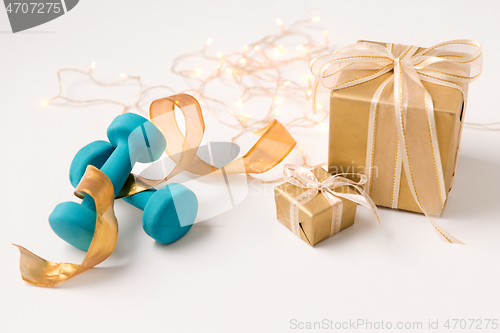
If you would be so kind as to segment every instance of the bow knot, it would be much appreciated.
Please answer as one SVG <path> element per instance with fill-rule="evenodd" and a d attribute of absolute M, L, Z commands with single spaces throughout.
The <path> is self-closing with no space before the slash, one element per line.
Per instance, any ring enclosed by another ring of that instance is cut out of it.
<path fill-rule="evenodd" d="M 338 205 L 342 205 L 341 197 L 370 209 L 374 215 L 375 219 L 380 223 L 375 204 L 361 187 L 366 183 L 367 179 L 364 175 L 360 174 L 344 173 L 333 175 L 322 181 L 319 181 L 312 171 L 304 167 L 290 164 L 284 166 L 283 176 L 284 180 L 294 185 L 308 190 L 301 194 L 296 198 L 294 198 L 295 204 L 291 206 L 291 215 L 290 213 L 292 231 L 300 237 L 298 214 L 300 206 L 313 199 L 318 193 L 322 193 L 332 206 Z M 336 215 L 341 215 L 341 208 L 339 213 L 337 209 L 337 214 L 332 214 L 331 235 L 333 235 L 340 230 L 340 223 L 333 222 L 338 220 Z M 344 186 L 353 188 L 358 194 L 341 191 L 338 192 L 334 189 Z M 357 182 L 347 178 L 345 176 L 356 176 L 360 179 Z"/>
<path fill-rule="evenodd" d="M 332 90 L 338 90 L 372 80 L 394 69 L 396 63 L 404 64 L 411 72 L 415 71 L 415 79 L 453 87 L 464 91 L 457 83 L 469 83 L 478 77 L 482 68 L 482 51 L 481 44 L 472 40 L 453 40 L 438 44 L 429 48 L 420 50 L 415 46 L 388 43 L 384 45 L 371 42 L 361 42 L 344 47 L 333 53 L 314 59 L 311 63 L 311 71 L 315 77 L 317 82 Z M 361 70 L 362 75 L 347 78 L 341 81 L 339 77 L 344 69 L 355 70 Z M 373 71 L 369 74 L 365 74 L 367 70 Z M 312 105 L 316 105 L 315 100 Z M 315 92 L 317 87 L 316 83 Z"/>

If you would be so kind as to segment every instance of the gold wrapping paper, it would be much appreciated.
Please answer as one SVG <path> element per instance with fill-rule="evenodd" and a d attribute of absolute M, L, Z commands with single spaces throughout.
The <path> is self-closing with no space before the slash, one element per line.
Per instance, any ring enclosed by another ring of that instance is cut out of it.
<path fill-rule="evenodd" d="M 370 109 L 373 97 L 378 89 L 395 72 L 392 70 L 380 76 L 360 84 L 333 91 L 330 97 L 330 127 L 328 164 L 330 173 L 349 172 L 366 172 L 370 116 Z M 404 168 L 401 167 L 399 188 L 393 189 L 399 183 L 395 181 L 395 162 L 398 157 L 399 142 L 392 98 L 380 98 L 374 129 L 374 147 L 372 167 L 368 193 L 377 205 L 422 213 L 409 187 Z M 433 215 L 441 215 L 446 204 L 447 194 L 451 189 L 455 173 L 465 106 L 464 96 L 461 91 L 448 86 L 422 81 L 424 87 L 432 98 L 437 137 L 444 181 L 445 192 L 442 206 L 433 210 Z M 425 146 L 420 149 L 413 149 L 413 160 L 432 164 L 428 157 L 432 155 Z M 420 102 L 410 97 L 407 102 L 407 114 L 426 113 Z M 365 75 L 363 70 L 352 70 L 346 69 L 340 75 L 340 81 L 347 81 L 352 77 L 359 77 Z M 438 193 L 422 185 L 419 190 L 419 197 L 437 198 L 433 201 L 439 201 Z M 417 135 L 428 137 L 427 123 L 422 122 L 420 128 L 422 133 Z M 417 183 L 435 182 L 435 179 L 423 179 L 416 180 Z M 468 83 L 458 83 L 467 94 Z M 410 118 L 406 120 L 417 122 L 423 119 Z M 419 47 L 416 53 L 425 49 Z M 416 123 L 414 129 L 419 127 Z M 386 43 L 376 43 L 382 45 Z M 370 73 L 367 69 L 366 74 Z"/>
<path fill-rule="evenodd" d="M 331 203 L 325 197 L 322 193 L 318 193 L 314 198 L 300 207 L 299 214 L 300 238 L 312 246 L 330 237 L 331 231 L 332 216 L 334 209 Z M 294 198 L 308 190 L 287 182 L 280 185 L 275 188 L 275 196 L 277 215 L 277 219 L 290 230 L 292 229 L 290 221 L 290 207 L 294 202 Z M 343 207 L 342 211 L 340 231 L 354 224 L 356 210 L 357 204 L 344 198 L 339 198 L 342 202 Z M 320 167 L 316 167 L 312 172 L 320 182 L 325 181 L 330 175 L 327 171 Z M 347 186 L 343 186 L 335 189 L 336 192 L 357 194 L 354 190 Z"/>
<path fill-rule="evenodd" d="M 392 74 L 388 73 L 380 77 L 362 84 L 350 87 L 333 92 L 330 97 L 330 128 L 328 162 L 329 172 L 333 174 L 341 172 L 363 172 L 366 164 L 368 133 L 371 100 L 377 88 Z M 442 163 L 446 192 L 451 190 L 458 154 L 464 107 L 464 102 L 461 92 L 455 89 L 427 82 L 422 82 L 432 97 L 434 104 L 437 136 Z M 377 205 L 387 207 L 392 207 L 392 192 L 394 169 L 394 162 L 396 158 L 398 139 L 393 112 L 388 104 L 388 107 L 381 107 L 378 116 L 376 130 L 377 139 L 374 166 L 374 175 L 371 179 L 371 186 L 368 193 Z M 411 193 L 403 170 L 402 170 L 397 208 L 422 213 Z"/>

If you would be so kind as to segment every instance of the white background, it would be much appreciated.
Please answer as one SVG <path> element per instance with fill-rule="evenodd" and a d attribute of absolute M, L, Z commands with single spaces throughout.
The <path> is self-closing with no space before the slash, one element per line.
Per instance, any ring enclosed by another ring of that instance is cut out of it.
<path fill-rule="evenodd" d="M 105 138 L 105 129 L 121 109 L 112 105 L 83 108 L 40 106 L 41 101 L 57 94 L 56 71 L 64 66 L 86 69 L 93 60 L 97 63 L 96 74 L 104 79 L 116 78 L 120 72 L 141 75 L 147 84 L 167 84 L 182 91 L 188 85 L 170 73 L 171 61 L 179 54 L 200 49 L 208 37 L 214 38 L 213 51 L 232 51 L 277 30 L 275 19 L 280 16 L 286 24 L 318 14 L 335 48 L 363 39 L 428 46 L 454 38 L 472 38 L 483 43 L 485 60 L 482 76 L 471 85 L 466 121 L 481 122 L 500 121 L 499 109 L 500 45 L 498 38 L 500 5 L 497 1 L 194 1 L 112 1 L 83 0 L 70 12 L 52 22 L 12 35 L 5 11 L 0 9 L 1 204 L 0 259 L 0 332 L 64 331 L 73 332 L 290 332 L 290 321 L 355 320 L 406 322 L 438 320 L 441 329 L 446 319 L 500 319 L 500 241 L 500 133 L 464 129 L 457 177 L 440 224 L 467 245 L 451 245 L 440 241 L 422 215 L 380 209 L 382 224 L 376 227 L 368 211 L 359 208 L 355 226 L 311 248 L 276 221 L 272 186 L 255 185 L 246 200 L 234 209 L 208 221 L 196 224 L 184 238 L 169 246 L 158 246 L 141 230 L 141 212 L 119 201 L 115 207 L 121 229 L 116 250 L 104 264 L 54 288 L 38 288 L 21 281 L 18 266 L 19 252 L 11 243 L 20 244 L 48 260 L 80 263 L 84 255 L 57 237 L 48 226 L 48 215 L 59 202 L 75 200 L 67 174 L 74 153 L 87 143 Z M 315 162 L 326 160 L 326 133 L 317 132 L 308 154 Z M 207 118 L 207 138 L 225 141 L 235 134 Z M 85 92 L 85 85 L 72 85 L 72 93 Z"/>

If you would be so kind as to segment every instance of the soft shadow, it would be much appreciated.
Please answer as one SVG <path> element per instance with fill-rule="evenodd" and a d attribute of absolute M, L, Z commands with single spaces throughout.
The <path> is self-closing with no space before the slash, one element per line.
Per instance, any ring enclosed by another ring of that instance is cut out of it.
<path fill-rule="evenodd" d="M 129 268 L 128 265 L 119 265 L 121 266 L 105 267 L 95 267 L 64 282 L 51 288 L 60 289 L 80 287 L 88 287 L 93 288 L 95 285 L 112 283 L 114 277 L 121 274 Z"/>
<path fill-rule="evenodd" d="M 500 166 L 491 161 L 486 161 L 466 156 L 460 156 L 459 161 L 456 178 L 445 209 L 442 218 L 451 220 L 457 224 L 464 223 L 496 223 L 500 222 L 498 218 L 492 220 L 492 216 L 500 216 L 500 194 L 498 189 L 500 188 Z M 360 215 L 359 211 L 363 208 L 359 207 L 354 225 L 327 239 L 315 245 L 314 248 L 320 249 L 343 248 L 343 244 L 352 241 L 351 237 L 361 237 L 365 234 L 377 232 L 378 234 L 382 233 L 386 240 L 390 240 L 393 236 L 387 228 L 383 228 L 379 231 L 375 230 L 380 227 L 375 224 L 370 213 L 366 212 Z M 378 207 L 380 218 L 383 224 L 384 219 L 384 215 L 393 214 L 412 214 L 422 216 L 422 214 L 406 211 L 400 211 L 382 207 Z"/>
<path fill-rule="evenodd" d="M 475 224 L 490 221 L 494 211 L 500 216 L 500 200 L 499 196 L 500 180 L 500 165 L 494 163 L 494 162 L 482 160 L 466 156 L 460 156 L 458 164 L 457 172 L 453 187 L 449 195 L 448 202 L 442 217 L 448 219 L 455 221 L 464 221 Z M 497 217 L 496 221 L 500 221 Z"/>
<path fill-rule="evenodd" d="M 211 233 L 213 228 L 218 228 L 225 227 L 222 225 L 213 225 L 202 223 L 195 223 L 185 236 L 173 243 L 169 244 L 162 244 L 155 241 L 155 248 L 160 250 L 173 252 L 176 251 L 181 251 L 187 247 L 193 246 L 193 244 L 196 244 L 206 237 Z"/>
<path fill-rule="evenodd" d="M 376 232 L 384 238 L 386 242 L 392 239 L 392 235 L 388 229 L 389 228 L 384 228 L 375 221 L 372 213 L 362 207 L 358 206 L 354 225 L 351 226 L 343 230 L 337 234 L 315 245 L 314 248 L 323 249 L 340 247 L 343 250 L 343 244 L 346 243 L 351 242 L 353 237 L 359 238 L 366 234 L 372 234 Z M 409 213 L 407 212 L 397 212 L 392 209 L 383 207 L 378 207 L 378 211 L 381 221 L 384 221 L 384 215 L 398 213 Z M 366 210 L 361 213 L 360 210 Z"/>
<path fill-rule="evenodd" d="M 138 237 L 140 233 L 144 233 L 142 226 L 142 211 L 132 206 L 121 200 L 117 200 L 115 203 L 115 212 L 117 213 L 118 227 L 118 239 L 112 257 L 113 260 L 124 261 L 123 265 L 126 265 L 137 251 Z"/>

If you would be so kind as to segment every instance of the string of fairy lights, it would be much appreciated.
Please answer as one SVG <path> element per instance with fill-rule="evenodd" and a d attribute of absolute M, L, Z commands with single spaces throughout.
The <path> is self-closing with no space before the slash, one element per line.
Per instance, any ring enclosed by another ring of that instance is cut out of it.
<path fill-rule="evenodd" d="M 220 122 L 226 126 L 239 130 L 238 134 L 232 137 L 232 143 L 243 135 L 265 127 L 271 120 L 278 119 L 289 130 L 295 127 L 304 128 L 316 128 L 320 131 L 329 131 L 326 121 L 330 112 L 319 103 L 313 108 L 312 90 L 313 78 L 309 73 L 309 65 L 312 60 L 321 55 L 332 52 L 329 41 L 328 31 L 319 29 L 316 24 L 321 19 L 316 16 L 314 18 L 297 21 L 286 27 L 280 18 L 276 19 L 278 32 L 266 36 L 252 43 L 244 45 L 241 50 L 225 54 L 212 50 L 213 38 L 208 38 L 202 49 L 194 52 L 183 54 L 174 59 L 171 69 L 172 72 L 194 83 L 194 87 L 181 91 L 176 90 L 166 85 L 155 85 L 147 87 L 140 77 L 121 73 L 118 79 L 110 82 L 99 80 L 94 74 L 96 63 L 92 62 L 88 70 L 69 68 L 60 69 L 57 74 L 59 90 L 57 95 L 42 102 L 42 106 L 55 105 L 63 105 L 59 101 L 65 102 L 72 106 L 87 106 L 99 104 L 110 104 L 120 106 L 123 114 L 134 110 L 148 118 L 148 113 L 143 107 L 148 105 L 147 95 L 154 90 L 163 90 L 169 94 L 186 93 L 195 96 L 210 113 Z M 133 103 L 124 103 L 118 100 L 104 98 L 86 99 L 75 99 L 64 94 L 62 74 L 71 72 L 77 73 L 88 77 L 91 82 L 98 86 L 119 86 L 133 82 L 138 86 L 137 97 Z M 236 99 L 216 97 L 209 89 L 217 82 L 236 89 L 238 95 Z M 465 123 L 468 127 L 496 131 L 500 130 L 500 123 Z M 260 109 L 265 110 L 265 114 L 260 116 L 255 112 L 250 112 L 244 107 L 258 99 Z M 310 165 L 307 160 L 305 151 L 299 145 L 299 152 L 302 158 L 302 166 L 310 168 L 326 164 Z M 198 67 L 183 69 L 183 65 L 192 59 L 201 60 Z M 290 69 L 299 69 L 301 74 L 298 79 L 288 78 L 287 73 Z M 264 183 L 277 181 L 281 178 L 266 181 L 249 175 L 253 179 Z M 284 101 L 293 111 L 283 112 Z M 322 38 L 318 39 L 318 30 L 322 32 Z"/>
<path fill-rule="evenodd" d="M 285 28 L 281 19 L 275 20 L 281 31 L 276 34 L 267 36 L 253 43 L 243 46 L 243 51 L 226 54 L 219 52 L 214 55 L 208 51 L 213 41 L 212 37 L 208 39 L 205 46 L 202 50 L 177 57 L 174 61 L 172 67 L 172 72 L 190 80 L 196 80 L 199 84 L 198 88 L 193 92 L 203 100 L 217 119 L 226 125 L 241 130 L 234 140 L 249 131 L 253 131 L 263 127 L 281 114 L 280 108 L 285 98 L 296 103 L 302 111 L 291 120 L 282 124 L 288 129 L 295 127 L 309 128 L 317 125 L 323 130 L 327 128 L 323 121 L 328 117 L 328 113 L 319 103 L 316 108 L 320 110 L 319 116 L 312 116 L 311 112 L 313 77 L 305 74 L 300 80 L 285 79 L 284 73 L 289 66 L 303 67 L 306 74 L 309 70 L 309 64 L 311 60 L 320 55 L 332 51 L 329 46 L 327 31 L 323 31 L 324 41 L 321 45 L 316 43 L 312 36 L 299 28 L 304 25 L 319 22 L 320 17 L 315 17 L 310 20 L 304 20 L 296 22 Z M 222 81 L 233 85 L 239 88 L 240 96 L 234 104 L 218 99 L 211 98 L 206 91 L 208 86 L 216 81 Z M 181 63 L 190 57 L 200 57 L 214 64 L 213 70 L 204 78 L 196 78 L 203 70 L 199 68 L 183 70 L 179 69 Z M 237 111 L 253 99 L 261 98 L 267 98 L 268 103 L 266 116 L 258 118 L 251 114 Z M 290 37 L 302 38 L 304 42 L 295 46 L 292 54 L 281 44 L 282 40 Z M 221 118 L 215 108 L 216 106 L 225 113 L 229 113 L 236 122 L 228 122 Z"/>
<path fill-rule="evenodd" d="M 119 79 L 109 82 L 99 80 L 94 74 L 96 63 L 92 62 L 88 71 L 72 68 L 62 68 L 57 73 L 59 90 L 57 95 L 42 102 L 42 106 L 61 105 L 57 100 L 73 106 L 87 106 L 99 104 L 112 104 L 122 107 L 122 113 L 134 111 L 148 117 L 147 111 L 143 107 L 147 105 L 147 94 L 154 90 L 164 90 L 170 94 L 187 93 L 196 97 L 209 112 L 221 123 L 240 131 L 230 140 L 233 142 L 246 133 L 255 131 L 264 127 L 277 117 L 287 130 L 295 127 L 306 128 L 317 127 L 319 131 L 327 131 L 328 127 L 325 121 L 330 113 L 320 104 L 316 104 L 316 114 L 312 113 L 312 93 L 313 77 L 309 74 L 309 65 L 311 60 L 323 54 L 333 51 L 329 45 L 328 31 L 319 29 L 316 24 L 321 19 L 316 16 L 310 19 L 297 21 L 286 27 L 280 17 L 275 21 L 279 29 L 277 33 L 268 35 L 252 43 L 244 45 L 241 50 L 225 54 L 211 50 L 213 39 L 209 37 L 201 50 L 181 55 L 174 59 L 171 71 L 196 85 L 192 88 L 182 91 L 177 91 L 166 85 L 157 85 L 146 87 L 140 77 L 121 73 Z M 77 73 L 88 77 L 92 83 L 98 86 L 118 86 L 134 82 L 138 88 L 137 97 L 133 103 L 126 104 L 118 100 L 104 98 L 86 99 L 78 99 L 67 96 L 63 84 L 63 73 Z M 237 90 L 239 97 L 235 100 L 214 97 L 209 91 L 211 85 L 218 83 L 228 85 Z M 261 110 L 266 110 L 263 116 L 245 110 L 245 106 L 254 101 L 261 104 Z M 200 67 L 184 69 L 180 68 L 188 61 L 194 59 L 200 59 L 199 64 L 210 67 L 208 71 Z M 288 106 L 299 112 L 287 112 L 287 122 L 280 119 L 283 114 L 282 107 L 285 100 Z M 287 72 L 290 68 L 303 70 L 297 79 L 287 78 Z M 299 149 L 304 167 L 315 167 L 308 164 L 304 150 L 299 145 Z M 260 182 L 274 182 L 282 178 L 266 181 L 250 176 Z M 323 38 L 317 41 L 318 29 Z"/>

